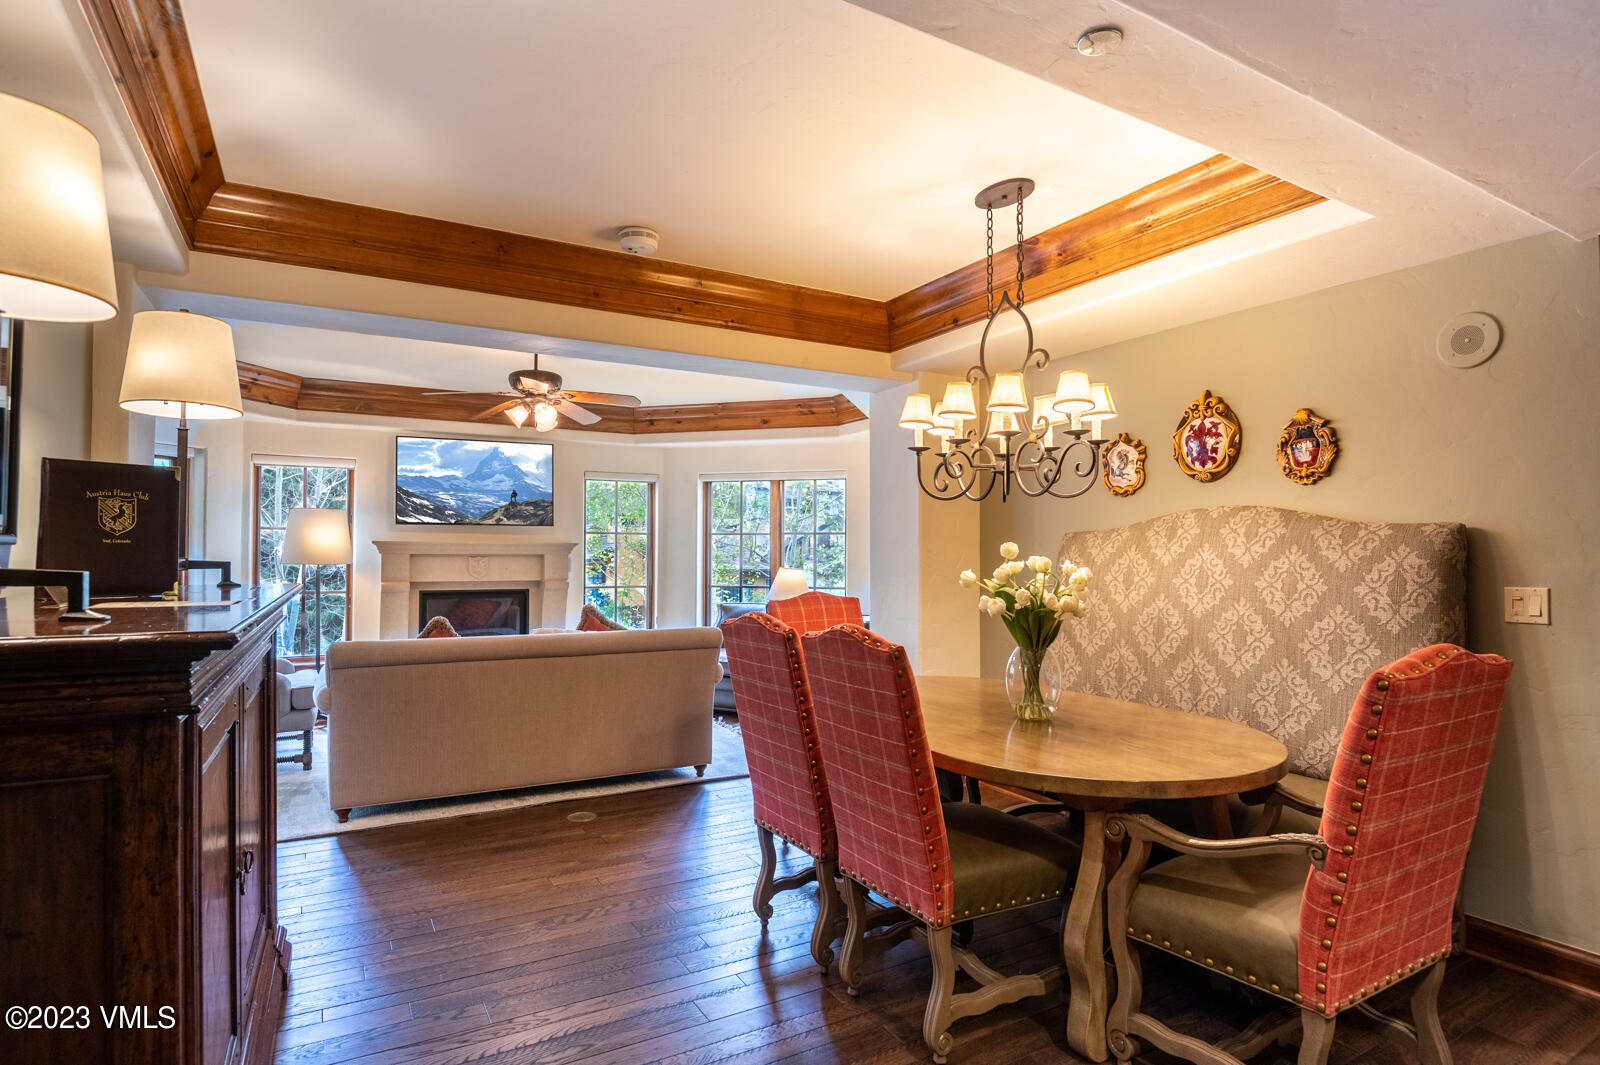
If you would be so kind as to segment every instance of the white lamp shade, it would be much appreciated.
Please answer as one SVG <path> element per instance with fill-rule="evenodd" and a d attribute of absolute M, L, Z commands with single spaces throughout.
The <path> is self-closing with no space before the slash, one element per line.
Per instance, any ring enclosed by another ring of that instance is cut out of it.
<path fill-rule="evenodd" d="M 954 436 L 956 431 L 954 422 L 945 416 L 941 410 L 936 410 L 934 414 L 934 425 L 927 431 L 936 438 L 948 438 Z"/>
<path fill-rule="evenodd" d="M 1104 383 L 1094 383 L 1091 387 L 1091 395 L 1093 406 L 1081 416 L 1086 419 L 1106 420 L 1117 416 L 1117 411 L 1110 394 L 1108 385 Z"/>
<path fill-rule="evenodd" d="M 13 96 L 0 94 L 0 140 L 7 156 L 0 170 L 0 314 L 20 319 L 69 322 L 106 320 L 116 314 L 116 288 L 98 142 L 85 127 L 51 110 Z"/>
<path fill-rule="evenodd" d="M 991 392 L 987 407 L 990 412 L 1003 412 L 1017 414 L 1026 414 L 1028 407 L 1023 386 L 1022 374 L 1014 372 L 998 373 L 994 378 Z"/>
<path fill-rule="evenodd" d="M 525 424 L 529 416 L 529 412 L 525 406 L 520 403 L 507 409 L 505 413 L 509 420 L 519 428 Z"/>
<path fill-rule="evenodd" d="M 1072 370 L 1061 373 L 1055 396 L 1054 408 L 1057 412 L 1068 415 L 1075 414 L 1082 414 L 1092 408 L 1093 404 L 1089 379 L 1086 371 Z"/>
<path fill-rule="evenodd" d="M 536 430 L 542 432 L 549 431 L 556 427 L 558 419 L 558 413 L 555 406 L 546 402 L 541 402 L 535 405 L 533 412 L 533 418 Z"/>
<path fill-rule="evenodd" d="M 807 590 L 807 581 L 804 571 L 794 568 L 780 567 L 775 575 L 769 591 L 768 601 L 793 598 L 802 594 Z"/>
<path fill-rule="evenodd" d="M 1021 432 L 1015 415 L 1009 412 L 999 412 L 992 416 L 988 429 L 988 437 L 1000 437 L 1006 434 L 1016 434 Z"/>
<path fill-rule="evenodd" d="M 289 512 L 280 559 L 286 565 L 345 565 L 351 562 L 352 546 L 348 511 L 343 509 L 321 508 L 293 508 Z"/>
<path fill-rule="evenodd" d="M 203 315 L 169 311 L 144 311 L 133 315 L 120 395 L 120 406 L 132 412 L 163 417 L 180 417 L 201 420 L 241 417 L 243 410 L 231 328 L 226 322 Z"/>
<path fill-rule="evenodd" d="M 1052 394 L 1035 398 L 1033 402 L 1033 409 L 1030 421 L 1030 428 L 1037 428 L 1041 423 L 1050 424 L 1059 424 L 1067 420 L 1066 416 L 1057 411 L 1054 406 L 1056 397 Z"/>
<path fill-rule="evenodd" d="M 935 425 L 930 395 L 918 393 L 907 396 L 898 423 L 901 428 L 914 429 L 929 429 Z"/>
<path fill-rule="evenodd" d="M 977 416 L 972 386 L 970 382 L 953 382 L 947 385 L 940 407 L 941 414 L 947 418 L 973 418 Z"/>

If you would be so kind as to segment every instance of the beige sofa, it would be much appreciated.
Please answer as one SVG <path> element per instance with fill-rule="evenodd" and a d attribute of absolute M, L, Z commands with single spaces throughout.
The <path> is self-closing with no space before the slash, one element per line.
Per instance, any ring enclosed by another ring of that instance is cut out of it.
<path fill-rule="evenodd" d="M 318 704 L 329 716 L 329 804 L 343 822 L 353 807 L 485 792 L 691 766 L 702 772 L 711 759 L 712 689 L 720 678 L 720 633 L 714 627 L 444 639 L 341 642 L 329 648 Z"/>

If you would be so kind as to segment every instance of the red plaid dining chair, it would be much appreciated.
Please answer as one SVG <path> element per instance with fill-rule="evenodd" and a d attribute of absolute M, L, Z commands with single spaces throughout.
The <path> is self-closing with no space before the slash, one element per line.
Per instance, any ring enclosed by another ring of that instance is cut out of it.
<path fill-rule="evenodd" d="M 825 770 L 818 750 L 811 692 L 795 629 L 776 619 L 758 611 L 725 621 L 721 627 L 736 699 L 752 788 L 756 830 L 762 862 L 752 904 L 764 930 L 773 912 L 770 900 L 780 891 L 795 889 L 815 880 L 819 896 L 811 943 L 812 956 L 825 971 L 834 959 L 831 947 L 839 911 L 836 838 Z M 774 880 L 776 865 L 775 834 L 813 857 L 812 869 Z"/>
<path fill-rule="evenodd" d="M 802 634 L 814 632 L 840 624 L 848 623 L 862 625 L 863 617 L 859 599 L 815 591 L 808 591 L 796 597 L 767 601 L 765 612 L 782 621 Z"/>
<path fill-rule="evenodd" d="M 1366 999 L 1389 986 L 1417 976 L 1411 999 L 1417 1049 L 1424 1065 L 1448 1065 L 1451 1059 L 1437 1011 L 1437 996 L 1452 943 L 1452 916 L 1512 663 L 1441 643 L 1416 652 L 1370 675 L 1354 703 L 1334 761 L 1318 836 L 1289 834 L 1224 841 L 1194 840 L 1143 815 L 1112 815 L 1107 834 L 1130 840 L 1129 853 L 1107 893 L 1119 992 L 1107 1025 L 1112 1053 L 1124 1063 L 1137 1053 L 1136 1037 L 1195 1062 L 1234 1063 L 1300 1031 L 1299 1065 L 1322 1065 L 1327 1059 L 1338 1015 L 1352 1008 L 1376 1015 Z M 1140 1010 L 1140 961 L 1130 942 L 1140 949 L 1159 948 L 1299 1006 L 1276 1025 L 1260 1022 L 1218 1049 L 1179 1035 Z M 1152 842 L 1179 851 L 1181 856 L 1145 871 Z M 1410 1031 L 1398 1021 L 1383 1018 L 1389 1031 Z"/>
<path fill-rule="evenodd" d="M 1051 901 L 1065 907 L 1080 855 L 1077 847 L 1062 837 L 999 810 L 972 803 L 940 803 L 914 676 L 903 648 L 850 623 L 803 636 L 838 833 L 839 866 L 849 919 L 839 969 L 850 995 L 857 993 L 867 925 L 876 921 L 864 893 L 872 891 L 898 905 L 910 920 L 882 938 L 892 943 L 911 933 L 925 940 L 933 962 L 933 980 L 923 1021 L 923 1037 L 936 1062 L 943 1062 L 954 1041 L 948 1029 L 953 1021 L 1048 991 L 1057 981 L 1059 970 L 1003 977 L 953 941 L 952 925 Z M 954 982 L 958 967 L 979 981 L 982 990 L 955 995 Z"/>

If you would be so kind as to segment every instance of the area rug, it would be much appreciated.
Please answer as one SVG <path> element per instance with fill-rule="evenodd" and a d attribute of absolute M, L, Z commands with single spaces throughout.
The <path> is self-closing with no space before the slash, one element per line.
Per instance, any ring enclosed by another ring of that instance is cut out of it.
<path fill-rule="evenodd" d="M 284 841 L 340 834 L 380 827 L 472 815 L 629 792 L 747 777 L 748 769 L 737 724 L 718 717 L 713 728 L 713 758 L 703 778 L 696 776 L 692 767 L 597 780 L 354 809 L 348 822 L 341 824 L 330 809 L 328 787 L 328 735 L 324 728 L 313 730 L 313 768 L 308 773 L 297 763 L 279 763 L 277 774 L 278 796 L 278 839 Z M 301 740 L 297 735 L 280 740 L 279 754 L 299 753 Z"/>

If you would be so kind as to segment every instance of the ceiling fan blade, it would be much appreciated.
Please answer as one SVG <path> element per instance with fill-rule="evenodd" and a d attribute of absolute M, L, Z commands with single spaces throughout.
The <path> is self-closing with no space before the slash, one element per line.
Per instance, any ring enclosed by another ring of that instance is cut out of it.
<path fill-rule="evenodd" d="M 479 390 L 444 390 L 440 391 L 427 391 L 420 394 L 426 396 L 471 395 L 485 395 L 516 396 L 518 393 L 503 390 L 499 391 L 484 392 Z"/>
<path fill-rule="evenodd" d="M 521 404 L 520 398 L 512 400 L 490 407 L 474 416 L 474 420 L 489 418 L 502 413 Z"/>
<path fill-rule="evenodd" d="M 555 405 L 558 413 L 582 425 L 591 425 L 601 421 L 601 417 L 573 402 L 564 399 Z"/>
<path fill-rule="evenodd" d="M 567 389 L 563 393 L 569 400 L 581 403 L 588 403 L 605 406 L 628 407 L 641 407 L 641 401 L 635 396 L 602 392 L 592 392 Z"/>

